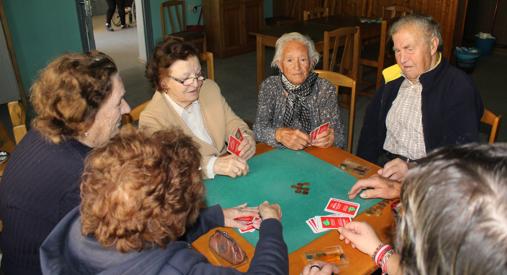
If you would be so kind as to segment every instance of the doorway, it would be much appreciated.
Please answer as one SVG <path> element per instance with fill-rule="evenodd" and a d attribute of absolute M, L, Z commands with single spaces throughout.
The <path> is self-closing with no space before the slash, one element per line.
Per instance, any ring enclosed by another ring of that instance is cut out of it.
<path fill-rule="evenodd" d="M 112 21 L 112 27 L 114 31 L 108 31 L 105 26 L 107 6 L 106 0 L 83 0 L 85 7 L 84 11 L 87 16 L 80 16 L 80 24 L 84 27 L 82 36 L 83 40 L 87 40 L 86 45 L 84 43 L 84 48 L 95 49 L 105 53 L 112 57 L 118 67 L 121 76 L 123 80 L 126 92 L 125 98 L 132 108 L 149 99 L 153 94 L 151 86 L 148 81 L 144 76 L 147 57 L 146 49 L 150 47 L 147 43 L 145 27 L 144 23 L 150 16 L 144 12 L 143 5 L 145 1 L 139 0 L 127 0 L 128 5 L 126 17 L 126 22 L 130 27 L 123 29 L 119 26 L 117 7 Z M 88 11 L 86 14 L 86 5 L 89 4 Z"/>

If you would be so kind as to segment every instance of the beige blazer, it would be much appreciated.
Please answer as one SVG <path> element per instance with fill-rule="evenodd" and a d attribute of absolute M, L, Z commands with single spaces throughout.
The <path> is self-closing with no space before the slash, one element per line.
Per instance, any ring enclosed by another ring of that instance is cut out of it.
<path fill-rule="evenodd" d="M 203 173 L 211 156 L 218 157 L 226 152 L 226 142 L 229 135 L 233 135 L 239 127 L 243 133 L 253 137 L 252 132 L 244 121 L 234 113 L 222 95 L 218 86 L 214 81 L 207 79 L 203 84 L 200 90 L 199 101 L 201 113 L 203 117 L 204 126 L 213 141 L 211 145 L 196 137 L 170 104 L 165 99 L 162 93 L 157 90 L 143 112 L 141 112 L 139 122 L 139 128 L 150 133 L 153 133 L 159 130 L 175 127 L 182 129 L 184 133 L 192 137 L 195 142 L 199 145 L 199 150 L 202 157 L 201 166 Z"/>

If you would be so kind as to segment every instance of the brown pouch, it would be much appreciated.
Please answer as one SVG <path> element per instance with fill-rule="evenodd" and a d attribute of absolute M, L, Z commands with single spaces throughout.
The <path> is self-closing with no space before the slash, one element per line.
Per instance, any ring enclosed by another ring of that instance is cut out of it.
<path fill-rule="evenodd" d="M 209 246 L 212 252 L 232 265 L 237 265 L 243 263 L 247 258 L 246 254 L 232 237 L 227 234 L 227 232 L 218 230 L 209 238 Z"/>

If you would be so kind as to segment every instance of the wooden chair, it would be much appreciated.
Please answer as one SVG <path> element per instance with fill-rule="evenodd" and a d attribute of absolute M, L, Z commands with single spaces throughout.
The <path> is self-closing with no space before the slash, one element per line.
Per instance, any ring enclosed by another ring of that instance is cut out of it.
<path fill-rule="evenodd" d="M 123 115 L 122 120 L 122 124 L 131 123 L 137 122 L 139 120 L 141 112 L 145 109 L 150 100 L 148 100 L 133 108 L 129 114 L 127 114 Z M 209 52 L 203 52 L 201 55 L 201 61 L 206 62 L 207 76 L 207 78 L 213 80 L 215 79 L 214 66 L 214 58 L 213 53 Z"/>
<path fill-rule="evenodd" d="M 498 116 L 489 110 L 484 108 L 484 112 L 482 117 L 481 120 L 482 123 L 490 125 L 491 127 L 490 133 L 488 141 L 491 144 L 495 142 L 497 134 L 499 123 L 502 115 L 498 115 Z"/>
<path fill-rule="evenodd" d="M 361 66 L 365 66 L 372 67 L 376 68 L 376 74 L 375 89 L 377 89 L 381 86 L 382 82 L 382 71 L 384 68 L 384 63 L 386 51 L 386 45 L 388 37 L 387 32 L 387 21 L 383 19 L 380 25 L 380 37 L 377 45 L 369 44 L 364 46 L 361 53 L 360 64 Z"/>
<path fill-rule="evenodd" d="M 301 5 L 301 0 L 293 0 L 288 2 L 288 7 L 284 10 L 288 10 L 288 16 L 277 16 L 265 19 L 266 23 L 266 25 L 271 26 L 278 26 L 289 25 L 297 22 L 298 20 L 297 15 L 297 11 Z"/>
<path fill-rule="evenodd" d="M 357 80 L 358 76 L 358 72 L 360 51 L 360 29 L 357 27 L 347 27 L 341 28 L 331 31 L 324 31 L 323 52 L 323 70 L 336 71 Z M 338 59 L 339 54 L 341 49 L 341 57 Z"/>
<path fill-rule="evenodd" d="M 16 144 L 18 144 L 27 133 L 26 120 L 26 114 L 24 106 L 18 101 L 12 101 L 8 103 L 8 109 L 12 125 L 12 130 Z"/>
<path fill-rule="evenodd" d="M 311 10 L 304 10 L 303 13 L 303 20 L 306 21 L 310 19 L 313 19 L 325 17 L 329 16 L 329 9 L 327 8 L 318 7 Z"/>
<path fill-rule="evenodd" d="M 405 16 L 409 14 L 413 14 L 413 10 L 409 8 L 402 6 L 392 5 L 390 6 L 384 6 L 382 12 L 382 18 L 385 19 L 392 19 L 398 17 Z"/>
<path fill-rule="evenodd" d="M 355 104 L 356 92 L 356 81 L 352 78 L 339 73 L 323 70 L 314 70 L 320 77 L 326 79 L 336 86 L 338 92 L 340 87 L 346 87 L 351 89 L 351 100 L 349 110 L 348 130 L 347 145 L 347 151 L 352 153 L 353 143 L 354 126 L 355 116 L 355 108 L 356 102 Z"/>
<path fill-rule="evenodd" d="M 195 30 L 189 30 L 186 23 L 186 6 L 184 0 L 171 0 L 160 3 L 160 17 L 162 29 L 162 37 L 169 37 L 176 40 L 190 42 L 192 43 L 203 52 L 205 52 L 207 48 L 207 43 L 204 28 Z M 167 21 L 169 22 L 170 32 L 166 25 Z"/>

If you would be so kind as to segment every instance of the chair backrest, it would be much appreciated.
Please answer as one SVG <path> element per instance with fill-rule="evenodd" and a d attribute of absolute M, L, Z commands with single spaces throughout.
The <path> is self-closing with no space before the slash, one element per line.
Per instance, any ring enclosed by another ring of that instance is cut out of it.
<path fill-rule="evenodd" d="M 378 46 L 378 52 L 377 59 L 373 60 L 374 59 L 363 58 L 362 57 L 360 61 L 361 65 L 364 65 L 377 68 L 375 85 L 375 89 L 379 89 L 382 83 L 382 71 L 384 68 L 385 59 L 386 51 L 386 46 L 388 38 L 387 31 L 387 20 L 382 20 L 380 24 L 380 36 Z"/>
<path fill-rule="evenodd" d="M 317 7 L 310 10 L 304 10 L 303 13 L 303 20 L 306 21 L 310 19 L 313 19 L 325 17 L 329 16 L 329 10 L 326 6 L 325 8 L 321 7 Z"/>
<path fill-rule="evenodd" d="M 346 87 L 351 89 L 351 98 L 349 112 L 349 116 L 347 140 L 347 151 L 352 153 L 353 143 L 354 126 L 355 116 L 355 109 L 356 87 L 356 81 L 352 78 L 342 74 L 335 72 L 324 70 L 314 70 L 320 77 L 326 79 L 336 86 L 338 92 L 340 87 Z"/>
<path fill-rule="evenodd" d="M 26 121 L 26 114 L 24 106 L 18 101 L 12 101 L 8 103 L 8 109 L 12 125 L 12 130 L 14 137 L 16 145 L 20 142 L 27 132 Z"/>
<path fill-rule="evenodd" d="M 358 80 L 358 73 L 360 50 L 360 29 L 357 27 L 345 27 L 330 31 L 324 31 L 323 62 L 323 70 L 335 71 L 353 78 L 354 80 Z M 338 57 L 340 49 L 342 49 L 340 58 Z"/>
<path fill-rule="evenodd" d="M 491 127 L 490 133 L 488 141 L 490 144 L 494 143 L 496 139 L 498 128 L 501 117 L 501 115 L 497 115 L 487 109 L 484 109 L 484 112 L 480 122 L 490 125 Z"/>
<path fill-rule="evenodd" d="M 405 16 L 409 14 L 413 14 L 413 10 L 407 7 L 394 5 L 390 5 L 392 6 L 384 6 L 382 12 L 382 18 L 385 19 L 391 19 L 397 17 Z"/>
<path fill-rule="evenodd" d="M 122 121 L 123 124 L 136 122 L 139 120 L 141 112 L 145 109 L 150 100 L 148 100 L 137 106 L 132 109 L 130 113 L 123 116 Z M 215 79 L 214 68 L 214 58 L 213 53 L 209 52 L 203 52 L 201 55 L 201 61 L 206 62 L 207 72 L 207 78 L 213 80 Z"/>
<path fill-rule="evenodd" d="M 181 32 L 186 30 L 186 23 L 185 0 L 170 0 L 161 3 L 160 8 L 160 17 L 162 29 L 162 36 L 168 35 L 168 29 L 166 23 L 169 22 L 170 32 L 171 33 Z M 167 18 L 165 17 L 167 13 Z"/>

